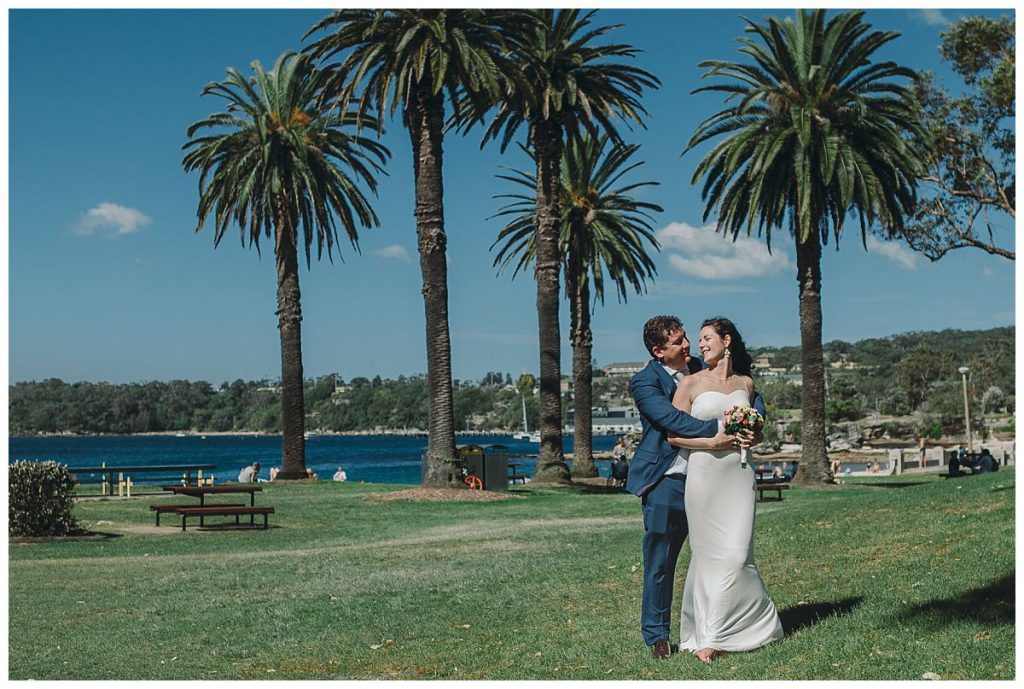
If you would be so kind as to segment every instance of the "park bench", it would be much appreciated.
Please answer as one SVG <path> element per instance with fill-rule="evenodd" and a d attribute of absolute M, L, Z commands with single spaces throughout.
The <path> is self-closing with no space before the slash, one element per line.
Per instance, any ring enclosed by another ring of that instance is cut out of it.
<path fill-rule="evenodd" d="M 756 489 L 759 495 L 758 500 L 764 501 L 764 492 L 776 491 L 777 495 L 777 500 L 782 500 L 782 491 L 790 489 L 790 485 L 786 483 L 774 481 L 759 481 L 756 482 Z"/>
<path fill-rule="evenodd" d="M 184 508 L 195 507 L 194 503 L 186 504 L 177 503 L 175 504 L 170 504 L 150 505 L 150 510 L 156 513 L 155 525 L 160 527 L 160 516 L 165 513 L 172 512 L 176 512 L 180 508 Z M 227 503 L 217 506 L 230 507 L 244 507 L 245 505 L 241 503 Z"/>
<path fill-rule="evenodd" d="M 182 530 L 185 531 L 187 518 L 198 516 L 200 520 L 200 526 L 204 526 L 204 518 L 208 516 L 235 516 L 235 524 L 240 524 L 240 517 L 247 514 L 250 518 L 250 524 L 255 526 L 255 515 L 259 514 L 263 515 L 263 529 L 268 529 L 268 516 L 275 512 L 274 507 L 235 505 L 208 505 L 203 507 L 191 506 L 177 506 L 174 511 L 182 516 Z"/>

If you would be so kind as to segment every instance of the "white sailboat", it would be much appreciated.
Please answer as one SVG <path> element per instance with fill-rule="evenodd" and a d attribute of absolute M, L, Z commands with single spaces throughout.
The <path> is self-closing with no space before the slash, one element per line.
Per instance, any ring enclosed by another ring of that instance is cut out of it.
<path fill-rule="evenodd" d="M 523 426 L 524 430 L 513 434 L 513 439 L 539 443 L 540 441 L 540 434 L 538 429 L 531 433 L 528 429 L 527 418 L 525 404 L 525 396 L 520 392 L 522 401 L 523 421 Z"/>

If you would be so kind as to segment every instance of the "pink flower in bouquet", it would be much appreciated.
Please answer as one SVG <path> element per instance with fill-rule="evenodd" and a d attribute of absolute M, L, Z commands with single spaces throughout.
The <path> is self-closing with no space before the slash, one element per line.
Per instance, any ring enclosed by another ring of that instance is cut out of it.
<path fill-rule="evenodd" d="M 725 412 L 725 432 L 728 434 L 735 434 L 742 430 L 749 430 L 756 433 L 764 429 L 764 419 L 756 409 L 748 406 L 740 406 L 736 405 Z"/>

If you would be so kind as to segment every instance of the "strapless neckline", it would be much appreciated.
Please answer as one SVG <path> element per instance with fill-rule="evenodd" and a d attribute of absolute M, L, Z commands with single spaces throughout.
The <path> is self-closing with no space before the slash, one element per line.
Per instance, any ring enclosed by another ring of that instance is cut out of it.
<path fill-rule="evenodd" d="M 748 392 L 743 388 L 741 388 L 736 390 L 726 393 L 714 390 L 710 390 L 704 391 L 700 393 L 693 399 L 693 404 L 701 397 L 706 394 L 717 394 L 722 395 L 727 397 L 734 394 L 738 393 L 742 393 L 746 397 Z"/>

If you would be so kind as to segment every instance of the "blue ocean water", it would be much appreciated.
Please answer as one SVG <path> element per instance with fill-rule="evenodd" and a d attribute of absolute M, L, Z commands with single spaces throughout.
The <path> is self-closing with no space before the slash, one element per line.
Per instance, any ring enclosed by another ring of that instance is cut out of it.
<path fill-rule="evenodd" d="M 281 466 L 281 436 L 191 436 L 184 437 L 166 436 L 84 436 L 10 437 L 9 442 L 9 461 L 26 460 L 54 460 L 70 466 L 98 467 L 105 462 L 107 466 L 144 466 L 178 464 L 214 464 L 217 469 L 212 472 L 218 482 L 236 480 L 240 469 L 254 461 L 261 462 L 260 478 L 269 478 L 270 466 Z M 427 447 L 427 439 L 419 437 L 374 435 L 370 436 L 311 436 L 306 443 L 306 465 L 323 479 L 330 479 L 339 464 L 344 466 L 349 480 L 375 483 L 416 484 L 420 483 L 421 457 Z M 508 446 L 511 455 L 537 454 L 538 444 L 513 439 L 509 436 L 484 436 L 458 435 L 457 444 L 500 444 Z M 594 436 L 593 443 L 594 451 L 611 451 L 617 436 Z M 140 474 L 131 478 L 137 483 L 164 483 L 177 477 Z M 509 460 L 520 463 L 517 472 L 533 475 L 536 459 L 525 457 Z M 573 436 L 564 436 L 563 443 L 567 459 L 571 458 Z M 609 461 L 597 461 L 598 469 L 603 477 L 609 474 Z"/>

